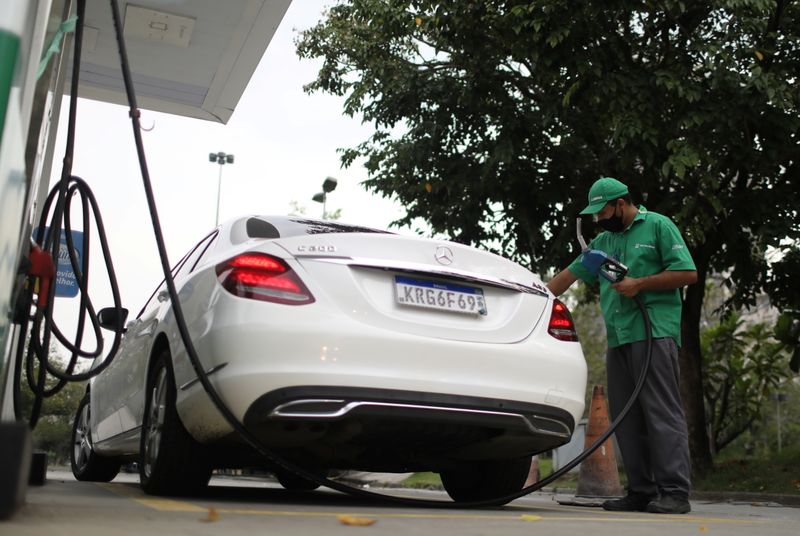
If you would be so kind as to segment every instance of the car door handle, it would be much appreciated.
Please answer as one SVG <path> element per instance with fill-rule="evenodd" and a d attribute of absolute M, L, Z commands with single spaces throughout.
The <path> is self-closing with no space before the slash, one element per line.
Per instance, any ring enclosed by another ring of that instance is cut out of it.
<path fill-rule="evenodd" d="M 169 294 L 167 290 L 161 290 L 157 295 L 157 300 L 160 302 L 165 302 L 169 300 Z"/>

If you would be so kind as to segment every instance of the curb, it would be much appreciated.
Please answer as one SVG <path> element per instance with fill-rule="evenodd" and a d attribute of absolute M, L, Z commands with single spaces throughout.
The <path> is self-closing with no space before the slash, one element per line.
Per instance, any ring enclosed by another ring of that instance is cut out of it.
<path fill-rule="evenodd" d="M 747 504 L 752 506 L 777 507 L 800 507 L 800 495 L 748 492 L 699 491 L 691 491 L 689 499 L 692 501 L 714 503 Z M 541 493 L 549 493 L 555 495 L 575 495 L 575 489 L 557 488 L 545 488 L 538 491 Z"/>
<path fill-rule="evenodd" d="M 753 506 L 774 507 L 800 507 L 800 495 L 748 492 L 697 491 L 691 491 L 690 500 L 694 501 L 714 503 L 748 504 Z M 397 488 L 418 489 L 438 491 L 445 491 L 442 486 L 432 485 L 416 487 L 405 486 L 401 483 L 389 482 L 383 482 L 378 479 L 372 480 L 365 480 L 342 478 L 340 480 L 352 485 L 361 486 L 367 485 L 385 488 Z M 575 496 L 576 488 L 570 488 L 547 487 L 532 493 L 554 495 Z"/>
<path fill-rule="evenodd" d="M 690 495 L 690 501 L 696 501 L 714 503 L 748 504 L 753 506 L 774 507 L 800 507 L 800 495 L 750 492 L 706 491 L 692 491 Z M 390 488 L 418 489 L 436 491 L 445 491 L 441 485 L 433 485 L 414 487 L 405 486 L 400 482 L 385 482 L 378 479 L 360 479 L 343 476 L 335 479 L 351 485 L 358 486 L 368 485 Z M 533 493 L 540 494 L 574 496 L 576 489 L 572 488 L 546 487 Z M 231 478 L 261 480 L 272 478 L 268 476 L 260 476 L 254 477 L 239 476 Z M 48 469 L 53 470 L 62 470 L 68 472 L 72 470 L 68 467 L 55 466 Z M 219 477 L 226 478 L 225 474 Z"/>
<path fill-rule="evenodd" d="M 705 491 L 693 491 L 690 496 L 691 500 L 710 502 L 745 503 L 757 506 L 777 506 L 800 507 L 800 495 L 747 492 L 727 492 Z"/>

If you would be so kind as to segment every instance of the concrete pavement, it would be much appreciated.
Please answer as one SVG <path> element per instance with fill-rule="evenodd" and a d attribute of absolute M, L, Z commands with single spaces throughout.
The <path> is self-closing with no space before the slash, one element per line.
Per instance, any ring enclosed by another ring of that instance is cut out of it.
<path fill-rule="evenodd" d="M 537 492 L 501 508 L 475 509 L 445 508 L 419 508 L 371 502 L 323 489 L 314 492 L 294 493 L 282 489 L 269 479 L 214 478 L 208 492 L 196 497 L 155 497 L 144 494 L 138 486 L 136 475 L 122 474 L 114 482 L 106 484 L 77 482 L 67 472 L 49 472 L 46 486 L 29 488 L 26 504 L 9 520 L 0 523 L 0 535 L 21 536 L 51 534 L 67 536 L 120 535 L 150 533 L 165 536 L 174 534 L 201 535 L 275 534 L 302 535 L 345 533 L 354 529 L 347 521 L 372 523 L 364 528 L 375 534 L 429 534 L 435 531 L 438 536 L 455 536 L 478 534 L 530 534 L 535 531 L 557 536 L 591 531 L 592 536 L 638 536 L 642 534 L 672 536 L 701 533 L 749 536 L 756 532 L 761 536 L 795 535 L 800 524 L 800 508 L 789 508 L 769 503 L 736 503 L 692 500 L 692 514 L 677 516 L 636 513 L 614 513 L 595 508 L 584 508 L 559 505 L 555 494 Z M 436 490 L 376 489 L 374 483 L 370 488 L 384 493 L 446 501 L 446 494 Z"/>

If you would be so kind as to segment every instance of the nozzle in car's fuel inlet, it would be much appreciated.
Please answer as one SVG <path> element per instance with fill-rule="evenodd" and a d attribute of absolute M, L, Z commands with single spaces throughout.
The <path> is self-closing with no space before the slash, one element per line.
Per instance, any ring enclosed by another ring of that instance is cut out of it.
<path fill-rule="evenodd" d="M 600 275 L 612 283 L 620 282 L 627 274 L 629 268 L 613 257 L 600 250 L 589 248 L 582 235 L 582 222 L 580 216 L 576 222 L 576 227 L 578 240 L 581 246 L 582 254 L 581 263 L 593 276 Z"/>

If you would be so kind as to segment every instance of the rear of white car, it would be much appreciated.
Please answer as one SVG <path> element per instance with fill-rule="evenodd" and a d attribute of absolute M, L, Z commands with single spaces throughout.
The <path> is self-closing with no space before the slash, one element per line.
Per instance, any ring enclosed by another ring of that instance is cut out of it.
<path fill-rule="evenodd" d="M 457 502 L 505 497 L 521 488 L 528 474 L 531 455 L 567 443 L 584 408 L 586 366 L 569 312 L 529 270 L 498 256 L 454 243 L 395 235 L 345 224 L 288 217 L 253 217 L 235 219 L 204 237 L 172 270 L 190 336 L 208 377 L 234 415 L 273 452 L 321 475 L 334 468 L 397 472 L 429 470 L 439 472 L 446 490 Z M 104 372 L 93 379 L 75 420 L 73 472 L 80 480 L 109 480 L 124 461 L 139 460 L 141 487 L 150 494 L 192 493 L 207 483 L 214 467 L 268 467 L 288 489 L 313 489 L 316 484 L 266 462 L 242 442 L 207 397 L 191 365 L 176 325 L 170 300 L 162 282 L 129 326 L 118 355 Z M 114 330 L 119 323 L 112 319 L 103 326 Z"/>
<path fill-rule="evenodd" d="M 566 443 L 583 411 L 586 367 L 568 312 L 529 271 L 500 257 L 457 244 L 381 233 L 347 232 L 348 226 L 318 222 L 314 233 L 285 237 L 257 238 L 259 226 L 243 220 L 219 240 L 230 240 L 231 246 L 217 245 L 217 254 L 200 267 L 181 291 L 193 338 L 210 377 L 233 412 L 269 446 L 311 466 L 393 471 L 442 470 L 467 462 L 516 459 Z M 195 377 L 180 343 L 173 346 L 178 412 L 189 433 L 201 442 L 214 443 L 229 438 L 230 428 L 213 408 Z"/>

